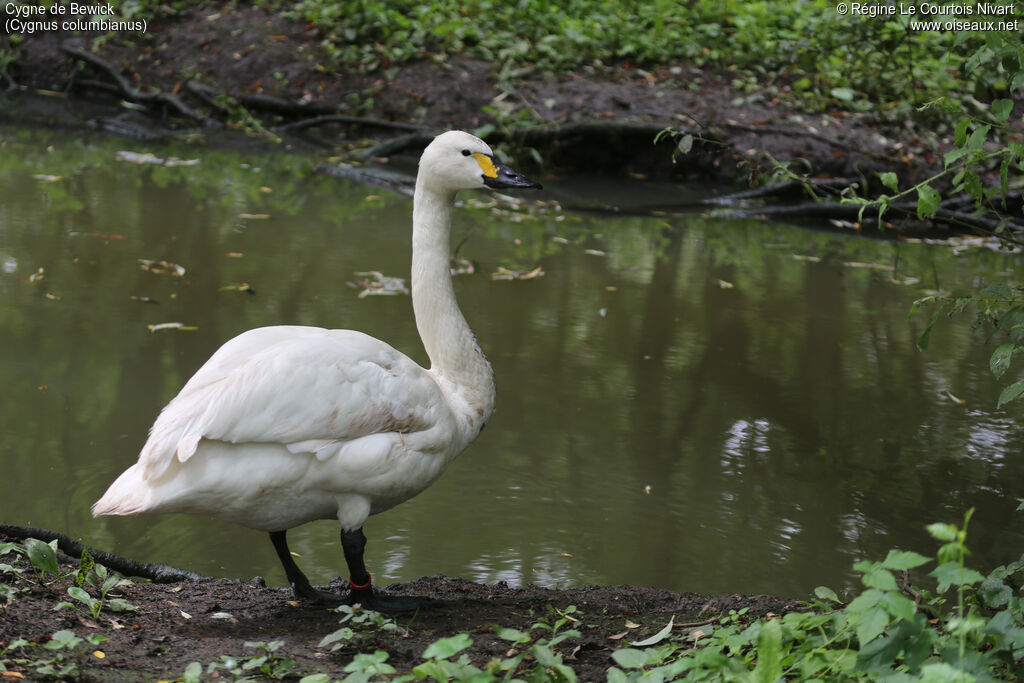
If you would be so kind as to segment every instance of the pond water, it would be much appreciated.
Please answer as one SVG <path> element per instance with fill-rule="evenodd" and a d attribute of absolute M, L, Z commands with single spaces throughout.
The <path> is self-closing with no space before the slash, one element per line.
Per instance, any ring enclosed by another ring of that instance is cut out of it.
<path fill-rule="evenodd" d="M 478 272 L 455 279 L 460 303 L 495 369 L 498 409 L 484 433 L 431 490 L 367 523 L 367 562 L 380 584 L 439 573 L 481 581 L 534 582 L 550 586 L 629 583 L 700 592 L 763 593 L 806 598 L 816 585 L 855 588 L 854 561 L 881 558 L 893 546 L 932 554 L 926 523 L 958 520 L 969 507 L 977 508 L 969 536 L 974 566 L 986 570 L 1024 552 L 1024 522 L 1015 509 L 1024 492 L 1024 440 L 1019 405 L 994 409 L 1000 385 L 989 374 L 985 334 L 971 335 L 969 315 L 941 323 L 926 354 L 913 346 L 930 314 L 906 317 L 912 301 L 928 290 L 970 292 L 983 280 L 1021 270 L 1023 258 L 982 248 L 887 242 L 756 221 L 722 220 L 699 215 L 617 216 L 575 214 L 552 204 L 588 185 L 547 180 L 546 206 L 495 209 L 488 194 L 466 195 L 452 235 Z M 267 324 L 303 324 L 361 329 L 424 361 L 407 295 L 359 297 L 360 272 L 408 277 L 410 199 L 312 172 L 308 155 L 153 145 L 7 126 L 0 130 L 0 383 L 4 388 L 0 422 L 1 522 L 57 529 L 108 551 L 219 576 L 285 579 L 265 534 L 188 515 L 91 519 L 89 506 L 136 456 L 158 411 L 221 343 L 246 329 Z M 318 521 L 290 533 L 292 547 L 314 582 L 344 573 L 336 524 Z M 146 164 L 122 151 L 196 161 L 176 166 Z M 527 280 L 491 279 L 498 268 L 532 270 L 544 273 Z M 139 259 L 178 263 L 182 276 L 155 265 Z"/>

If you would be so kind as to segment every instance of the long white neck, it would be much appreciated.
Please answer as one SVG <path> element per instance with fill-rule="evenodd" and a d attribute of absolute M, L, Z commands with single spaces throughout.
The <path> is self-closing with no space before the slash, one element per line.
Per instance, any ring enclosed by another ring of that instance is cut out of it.
<path fill-rule="evenodd" d="M 478 430 L 491 414 L 494 404 L 495 390 L 492 370 L 457 304 L 450 271 L 450 232 L 454 195 L 428 187 L 422 182 L 417 182 L 414 198 L 411 285 L 412 302 L 418 331 L 431 362 L 431 372 L 442 378 L 441 387 L 450 391 L 449 400 L 455 399 L 467 409 L 467 417 Z"/>

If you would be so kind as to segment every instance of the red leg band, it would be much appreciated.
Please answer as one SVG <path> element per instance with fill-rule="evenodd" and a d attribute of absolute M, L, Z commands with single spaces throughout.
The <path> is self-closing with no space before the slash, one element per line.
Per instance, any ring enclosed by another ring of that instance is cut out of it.
<path fill-rule="evenodd" d="M 359 585 L 354 582 L 350 576 L 349 582 L 352 589 L 357 590 L 365 590 L 371 588 L 372 579 L 372 575 L 367 571 L 367 580 L 365 584 Z"/>

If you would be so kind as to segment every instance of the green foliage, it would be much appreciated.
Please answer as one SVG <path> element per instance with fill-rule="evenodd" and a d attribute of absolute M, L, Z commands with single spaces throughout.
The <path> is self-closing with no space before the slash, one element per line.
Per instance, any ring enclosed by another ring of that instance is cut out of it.
<path fill-rule="evenodd" d="M 396 631 L 400 630 L 396 622 L 375 611 L 363 609 L 359 606 L 341 605 L 334 610 L 343 615 L 339 622 L 343 627 L 324 637 L 319 643 L 318 647 L 330 646 L 331 651 L 336 651 L 345 647 L 349 647 L 358 649 L 368 644 L 379 631 Z"/>
<path fill-rule="evenodd" d="M 24 639 L 17 639 L 0 649 L 0 672 L 9 671 L 11 666 L 32 671 L 39 676 L 38 680 L 78 680 L 82 669 L 83 661 L 91 655 L 86 650 L 90 647 L 94 648 L 108 639 L 104 635 L 98 634 L 89 634 L 84 639 L 77 636 L 70 630 L 60 630 L 52 634 L 49 640 L 41 645 Z M 102 656 L 103 652 L 93 651 L 93 656 Z"/>
<path fill-rule="evenodd" d="M 78 568 L 61 570 L 57 555 L 57 541 L 46 542 L 30 537 L 21 545 L 14 543 L 0 544 L 0 557 L 12 553 L 24 556 L 28 561 L 35 575 L 35 581 L 44 586 L 59 584 L 63 585 L 67 593 L 75 602 L 64 601 L 57 604 L 55 610 L 69 608 L 74 609 L 94 619 L 98 619 L 104 609 L 114 612 L 135 611 L 135 607 L 125 599 L 108 595 L 116 588 L 130 586 L 132 582 L 96 563 L 88 551 L 84 547 Z M 10 564 L 0 562 L 0 574 L 12 575 L 26 583 L 28 579 L 22 570 Z M 13 585 L 0 584 L 0 597 L 11 600 L 21 591 Z M 21 585 L 22 590 L 28 590 L 29 585 Z M 91 588 L 96 595 L 91 594 L 87 588 Z"/>
<path fill-rule="evenodd" d="M 859 561 L 853 568 L 860 573 L 865 590 L 843 607 L 832 590 L 820 587 L 808 611 L 767 618 L 744 625 L 740 614 L 727 614 L 710 634 L 692 632 L 684 639 L 699 641 L 692 647 L 679 640 L 657 648 L 617 650 L 612 656 L 617 665 L 609 671 L 608 681 L 717 680 L 804 680 L 861 681 L 1004 680 L 1021 675 L 1018 664 L 1024 651 L 1024 604 L 1012 588 L 1021 577 L 1024 560 L 996 569 L 986 577 L 965 566 L 968 511 L 962 528 L 949 524 L 932 524 L 927 530 L 942 543 L 936 555 L 937 567 L 928 575 L 937 580 L 937 595 L 915 592 L 904 586 L 906 573 L 934 561 L 916 553 L 892 550 L 882 562 Z M 944 593 L 956 591 L 956 606 L 947 612 Z"/>
<path fill-rule="evenodd" d="M 913 316 L 922 305 L 937 305 L 924 330 L 918 337 L 917 346 L 922 351 L 929 347 L 932 330 L 943 317 L 951 317 L 973 307 L 976 312 L 973 328 L 975 332 L 986 328 L 990 329 L 989 339 L 995 336 L 1005 340 L 991 353 L 989 367 L 996 379 L 1002 379 L 1011 366 L 1014 358 L 1024 352 L 1024 286 L 1018 285 L 1012 286 L 1002 282 L 995 282 L 984 287 L 977 294 L 958 296 L 935 295 L 923 297 L 915 301 L 909 315 Z M 1024 378 L 1005 386 L 998 397 L 997 409 L 1024 394 Z"/>
<path fill-rule="evenodd" d="M 222 679 L 225 673 L 231 675 L 234 681 L 281 680 L 292 675 L 295 665 L 294 660 L 276 653 L 285 643 L 279 640 L 267 643 L 255 641 L 244 642 L 244 647 L 262 650 L 261 654 L 246 656 L 238 656 L 222 655 L 219 661 L 210 663 L 206 668 L 206 673 Z M 192 663 L 186 673 L 186 680 L 189 675 L 197 676 L 201 668 Z"/>

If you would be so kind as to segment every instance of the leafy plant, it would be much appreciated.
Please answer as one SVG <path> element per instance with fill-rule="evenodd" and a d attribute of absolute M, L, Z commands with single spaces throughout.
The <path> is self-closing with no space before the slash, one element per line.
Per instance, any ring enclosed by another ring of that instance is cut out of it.
<path fill-rule="evenodd" d="M 33 538 L 27 538 L 23 544 L 9 543 L 0 544 L 0 556 L 11 553 L 20 554 L 27 559 L 39 584 L 44 585 L 63 584 L 68 595 L 79 604 L 63 601 L 54 606 L 55 611 L 72 607 L 96 620 L 104 609 L 115 612 L 135 611 L 135 607 L 127 599 L 109 596 L 114 589 L 132 585 L 131 581 L 109 571 L 105 566 L 97 564 L 84 547 L 78 567 L 61 571 L 57 555 L 57 541 L 46 542 Z M 0 565 L 0 572 L 25 579 L 23 570 L 5 563 Z M 9 600 L 19 592 L 13 587 L 6 587 L 2 593 Z M 93 596 L 85 587 L 92 587 L 99 595 Z"/>
<path fill-rule="evenodd" d="M 278 650 L 284 645 L 284 641 L 278 640 L 267 643 L 255 641 L 244 642 L 244 647 L 262 650 L 262 654 L 247 656 L 238 656 L 222 655 L 219 661 L 210 663 L 206 668 L 207 673 L 219 678 L 222 671 L 231 675 L 237 681 L 254 681 L 262 679 L 280 680 L 290 676 L 295 668 L 295 661 L 277 654 Z M 197 663 L 192 663 L 186 671 L 186 675 L 198 675 Z"/>
<path fill-rule="evenodd" d="M 13 640 L 7 647 L 0 649 L 0 672 L 8 672 L 10 665 L 31 670 L 45 680 L 66 680 L 77 679 L 82 667 L 82 660 L 89 655 L 78 649 L 84 643 L 91 647 L 96 647 L 108 639 L 101 634 L 91 634 L 82 639 L 70 630 L 60 630 L 52 634 L 49 640 L 41 645 L 22 639 Z M 101 659 L 105 654 L 98 650 L 93 650 L 92 655 Z M 27 656 L 29 652 L 38 652 L 39 656 L 33 657 Z M 21 677 L 19 672 L 11 672 L 16 674 L 15 678 Z M 39 647 L 43 651 L 34 650 Z M 13 654 L 17 651 L 21 654 Z"/>
<path fill-rule="evenodd" d="M 744 626 L 739 614 L 730 613 L 713 629 L 709 626 L 656 648 L 623 648 L 612 654 L 617 666 L 609 670 L 608 681 L 699 680 L 758 680 L 901 681 L 1002 680 L 1021 675 L 1019 663 L 1024 652 L 1024 605 L 1012 587 L 1024 568 L 1024 559 L 994 570 L 987 578 L 966 566 L 968 511 L 961 526 L 934 523 L 926 528 L 942 544 L 936 553 L 937 567 L 927 575 L 936 581 L 936 595 L 912 590 L 906 582 L 907 573 L 933 561 L 917 553 L 892 550 L 882 562 L 862 561 L 854 565 L 866 589 L 844 606 L 831 589 L 819 587 L 808 611 L 764 618 Z M 955 590 L 955 602 L 950 610 L 944 595 Z M 684 640 L 697 641 L 689 648 Z"/>
<path fill-rule="evenodd" d="M 324 647 L 330 645 L 332 652 L 347 646 L 354 647 L 360 647 L 366 645 L 378 631 L 394 631 L 399 630 L 397 623 L 376 611 L 363 609 L 359 606 L 341 605 L 334 610 L 343 615 L 339 622 L 343 627 L 324 637 L 317 646 Z"/>

